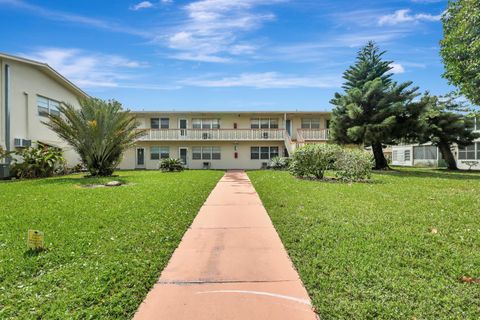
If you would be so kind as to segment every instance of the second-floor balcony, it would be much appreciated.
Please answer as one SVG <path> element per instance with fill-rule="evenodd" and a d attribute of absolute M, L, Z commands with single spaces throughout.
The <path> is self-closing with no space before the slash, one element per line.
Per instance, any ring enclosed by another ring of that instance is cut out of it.
<path fill-rule="evenodd" d="M 284 140 L 286 133 L 285 129 L 147 129 L 144 135 L 138 139 L 141 141 L 202 141 L 208 140 L 225 141 L 241 141 L 268 140 L 272 141 L 279 140 Z"/>
<path fill-rule="evenodd" d="M 329 130 L 327 129 L 298 129 L 297 134 L 297 140 L 302 141 L 324 141 L 329 140 Z"/>

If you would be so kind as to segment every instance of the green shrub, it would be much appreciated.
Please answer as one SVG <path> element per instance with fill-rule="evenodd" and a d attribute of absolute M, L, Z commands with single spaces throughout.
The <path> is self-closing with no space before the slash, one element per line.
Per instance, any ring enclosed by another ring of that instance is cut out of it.
<path fill-rule="evenodd" d="M 342 149 L 338 145 L 328 144 L 309 144 L 311 145 L 306 145 L 299 148 L 293 153 L 289 169 L 292 174 L 298 177 L 322 179 L 326 170 L 332 169 L 335 161 Z"/>
<path fill-rule="evenodd" d="M 178 172 L 183 171 L 184 168 L 181 160 L 180 159 L 169 158 L 161 160 L 160 165 L 160 170 L 164 172 Z"/>
<path fill-rule="evenodd" d="M 19 178 L 35 178 L 50 177 L 54 175 L 57 171 L 61 171 L 65 163 L 61 149 L 47 146 L 39 143 L 36 147 L 30 147 L 14 153 L 18 158 L 13 159 L 12 170 L 13 175 Z"/>
<path fill-rule="evenodd" d="M 80 100 L 80 109 L 68 104 L 63 104 L 59 106 L 59 114 L 50 114 L 48 117 L 49 121 L 44 123 L 60 137 L 69 143 L 78 154 L 92 176 L 110 176 L 114 171 L 121 160 L 123 152 L 133 146 L 137 138 L 144 134 L 144 130 L 137 130 L 138 123 L 134 116 L 128 111 L 124 111 L 120 103 L 116 101 L 105 101 L 94 98 Z"/>
<path fill-rule="evenodd" d="M 5 150 L 1 147 L 0 148 L 0 162 L 4 159 L 8 157 L 10 153 Z"/>
<path fill-rule="evenodd" d="M 360 150 L 356 149 L 343 149 L 338 154 L 333 166 L 337 177 L 338 178 L 345 181 L 357 181 L 369 179 L 371 178 L 372 168 L 374 164 L 373 158 L 371 154 L 365 151 Z"/>
<path fill-rule="evenodd" d="M 268 164 L 268 168 L 276 170 L 283 170 L 287 168 L 288 168 L 290 160 L 289 158 L 285 157 L 280 157 L 276 156 L 278 157 L 273 157 Z"/>

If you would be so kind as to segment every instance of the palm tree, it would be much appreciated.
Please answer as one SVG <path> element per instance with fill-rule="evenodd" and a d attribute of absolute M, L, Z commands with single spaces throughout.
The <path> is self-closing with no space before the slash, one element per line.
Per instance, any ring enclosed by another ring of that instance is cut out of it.
<path fill-rule="evenodd" d="M 75 108 L 69 104 L 63 104 L 59 107 L 60 115 L 52 114 L 48 116 L 50 122 L 45 122 L 45 124 L 71 145 L 80 156 L 82 161 L 92 176 L 110 176 L 121 160 L 122 155 L 124 151 L 133 145 L 136 139 L 145 132 L 137 130 L 138 124 L 129 111 L 123 111 L 121 104 L 115 100 L 105 101 L 94 98 L 80 100 L 80 109 Z"/>

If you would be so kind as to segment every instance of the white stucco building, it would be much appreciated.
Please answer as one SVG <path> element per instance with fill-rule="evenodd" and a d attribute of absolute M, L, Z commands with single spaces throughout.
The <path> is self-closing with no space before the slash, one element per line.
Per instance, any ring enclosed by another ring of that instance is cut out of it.
<path fill-rule="evenodd" d="M 441 154 L 437 147 L 430 144 L 418 145 L 401 145 L 392 147 L 392 164 L 400 166 L 429 166 L 438 167 L 445 166 L 445 164 Z M 464 147 L 453 145 L 452 147 L 452 151 L 457 163 L 457 168 L 464 170 L 472 169 L 473 170 L 480 170 L 480 139 L 476 139 L 471 145 Z M 474 131 L 480 132 L 480 119 L 476 118 L 474 121 Z"/>
<path fill-rule="evenodd" d="M 74 151 L 53 132 L 41 122 L 46 120 L 45 114 L 58 112 L 57 107 L 62 102 L 66 102 L 78 107 L 78 99 L 88 97 L 88 95 L 48 65 L 40 62 L 0 53 L 0 145 L 3 149 L 11 151 L 28 146 L 33 143 L 40 142 L 62 148 L 67 162 L 72 165 L 78 162 L 78 157 Z"/>

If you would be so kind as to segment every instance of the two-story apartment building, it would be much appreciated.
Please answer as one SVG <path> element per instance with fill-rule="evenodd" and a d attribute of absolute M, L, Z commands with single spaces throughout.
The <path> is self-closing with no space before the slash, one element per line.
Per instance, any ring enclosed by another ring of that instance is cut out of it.
<path fill-rule="evenodd" d="M 325 143 L 328 139 L 330 112 L 242 112 L 230 111 L 228 112 L 135 112 L 141 128 L 146 129 L 146 133 L 137 143 L 135 147 L 126 153 L 120 165 L 120 169 L 158 169 L 160 159 L 167 158 L 178 158 L 182 160 L 186 167 L 194 169 L 210 168 L 215 169 L 259 169 L 266 166 L 269 160 L 276 156 L 283 156 L 291 154 L 297 146 L 307 143 Z"/>
<path fill-rule="evenodd" d="M 60 103 L 65 102 L 77 106 L 80 98 L 88 97 L 88 95 L 48 65 L 40 62 L 0 53 L 0 145 L 3 149 L 11 151 L 29 146 L 33 143 L 39 142 L 62 148 L 67 161 L 72 165 L 78 162 L 78 157 L 72 149 L 53 132 L 41 122 L 46 120 L 46 115 L 50 113 L 57 113 Z"/>

